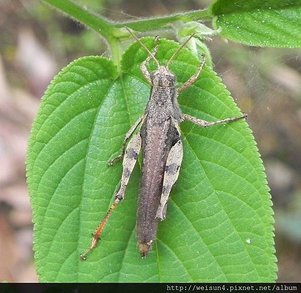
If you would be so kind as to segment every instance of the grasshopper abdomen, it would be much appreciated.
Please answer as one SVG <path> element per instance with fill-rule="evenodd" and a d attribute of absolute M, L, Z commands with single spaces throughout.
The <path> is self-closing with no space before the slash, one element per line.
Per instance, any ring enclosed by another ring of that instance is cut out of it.
<path fill-rule="evenodd" d="M 139 248 L 141 256 L 146 256 L 153 242 L 156 237 L 158 220 L 157 213 L 159 206 L 163 187 L 164 175 L 166 167 L 166 160 L 172 146 L 180 139 L 177 130 L 172 124 L 171 118 L 167 116 L 165 121 L 161 123 L 156 123 L 156 116 L 150 119 L 146 119 L 145 123 L 142 127 L 141 131 L 142 143 L 142 153 L 143 161 L 138 204 L 137 219 L 137 235 Z"/>

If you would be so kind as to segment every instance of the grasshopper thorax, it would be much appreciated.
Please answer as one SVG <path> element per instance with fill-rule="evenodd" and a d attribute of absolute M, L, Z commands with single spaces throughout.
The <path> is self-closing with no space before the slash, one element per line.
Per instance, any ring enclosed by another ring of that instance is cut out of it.
<path fill-rule="evenodd" d="M 164 66 L 160 66 L 156 71 L 151 74 L 152 85 L 155 87 L 175 87 L 176 83 L 176 80 L 175 75 Z"/>

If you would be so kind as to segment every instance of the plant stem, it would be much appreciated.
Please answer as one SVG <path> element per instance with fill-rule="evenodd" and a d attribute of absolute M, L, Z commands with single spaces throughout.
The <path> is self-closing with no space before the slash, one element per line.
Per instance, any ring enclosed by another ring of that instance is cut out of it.
<path fill-rule="evenodd" d="M 40 0 L 52 6 L 71 17 L 94 30 L 106 39 L 110 47 L 113 61 L 119 69 L 121 57 L 120 41 L 124 36 L 124 32 L 121 30 L 126 26 L 140 32 L 160 29 L 164 26 L 177 21 L 187 22 L 192 21 L 210 19 L 212 18 L 211 9 L 198 10 L 158 17 L 148 18 L 124 22 L 113 22 L 101 16 L 97 16 L 85 9 L 75 4 L 69 0 Z"/>
<path fill-rule="evenodd" d="M 72 17 L 76 20 L 91 28 L 99 33 L 107 39 L 112 32 L 112 30 L 118 28 L 122 28 L 126 26 L 135 30 L 140 31 L 147 31 L 161 28 L 165 25 L 177 21 L 182 21 L 184 22 L 200 20 L 208 20 L 212 18 L 212 14 L 210 9 L 199 10 L 191 11 L 169 15 L 150 18 L 146 18 L 133 21 L 119 22 L 113 22 L 101 16 L 97 16 L 75 4 L 69 0 L 42 0 L 42 1 L 51 5 Z"/>
<path fill-rule="evenodd" d="M 200 10 L 190 11 L 182 13 L 179 13 L 171 15 L 155 17 L 151 18 L 143 18 L 138 20 L 132 21 L 123 22 L 112 24 L 118 28 L 126 26 L 130 28 L 140 32 L 153 30 L 157 29 L 161 29 L 165 25 L 177 21 L 181 21 L 186 22 L 200 20 L 207 20 L 212 19 L 212 15 L 210 9 Z"/>
<path fill-rule="evenodd" d="M 111 37 L 107 40 L 110 46 L 111 50 L 111 55 L 113 63 L 117 66 L 117 69 L 119 72 L 120 68 L 120 63 L 122 52 L 121 54 L 120 42 L 119 40 L 113 37 Z"/>

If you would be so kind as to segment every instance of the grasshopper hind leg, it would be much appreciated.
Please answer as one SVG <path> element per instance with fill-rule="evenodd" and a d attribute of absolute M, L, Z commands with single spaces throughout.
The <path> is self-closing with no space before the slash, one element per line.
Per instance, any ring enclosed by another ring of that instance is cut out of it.
<path fill-rule="evenodd" d="M 109 166 L 113 166 L 115 163 L 123 158 L 126 150 L 128 141 L 130 140 L 134 133 L 140 125 L 141 125 L 145 118 L 145 115 L 142 115 L 129 130 L 126 134 L 124 139 L 122 147 L 121 152 L 120 154 L 110 159 L 107 163 Z"/>
<path fill-rule="evenodd" d="M 172 188 L 178 178 L 183 156 L 183 148 L 181 139 L 179 137 L 179 139 L 172 147 L 168 155 L 165 168 L 164 175 L 161 198 L 159 206 L 156 214 L 156 218 L 161 220 L 165 220 L 166 214 L 167 202 Z"/>
<path fill-rule="evenodd" d="M 108 210 L 105 216 L 100 223 L 93 235 L 90 247 L 82 254 L 80 256 L 81 260 L 86 260 L 88 254 L 96 247 L 102 233 L 109 218 L 114 210 L 118 205 L 124 198 L 125 192 L 132 172 L 135 166 L 141 147 L 141 138 L 140 133 L 133 136 L 126 147 L 123 159 L 123 169 L 120 187 L 115 196 L 114 202 Z"/>

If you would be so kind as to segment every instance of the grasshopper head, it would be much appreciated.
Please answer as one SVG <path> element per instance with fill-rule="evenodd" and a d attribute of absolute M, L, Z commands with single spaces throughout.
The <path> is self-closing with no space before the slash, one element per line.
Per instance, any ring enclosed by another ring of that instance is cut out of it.
<path fill-rule="evenodd" d="M 156 86 L 161 87 L 175 87 L 176 81 L 175 75 L 165 67 L 164 66 L 160 66 L 151 76 L 153 86 L 156 87 Z"/>

